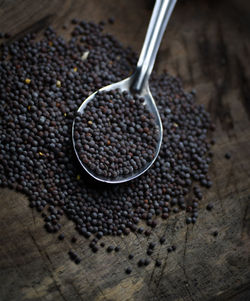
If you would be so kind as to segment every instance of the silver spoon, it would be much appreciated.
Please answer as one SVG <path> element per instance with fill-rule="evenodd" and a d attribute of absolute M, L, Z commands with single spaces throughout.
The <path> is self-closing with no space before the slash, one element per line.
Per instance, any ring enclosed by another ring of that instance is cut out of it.
<path fill-rule="evenodd" d="M 77 112 L 81 114 L 83 113 L 86 106 L 90 101 L 94 99 L 95 95 L 98 91 L 106 91 L 118 89 L 122 91 L 127 90 L 130 94 L 135 92 L 145 99 L 144 105 L 146 105 L 148 110 L 153 114 L 158 132 L 158 142 L 153 160 L 131 175 L 125 177 L 115 178 L 114 180 L 105 178 L 94 174 L 81 160 L 78 154 L 75 146 L 74 133 L 75 120 L 73 121 L 72 130 L 72 137 L 74 150 L 80 163 L 87 173 L 97 180 L 102 182 L 115 184 L 117 183 L 121 183 L 132 180 L 146 172 L 152 165 L 158 156 L 162 142 L 163 132 L 162 124 L 159 113 L 154 100 L 151 94 L 148 81 L 154 65 L 155 60 L 163 35 L 177 0 L 156 0 L 156 1 L 145 38 L 142 50 L 138 61 L 135 73 L 131 76 L 121 81 L 102 88 L 92 94 L 87 98 L 84 101 L 79 108 Z"/>

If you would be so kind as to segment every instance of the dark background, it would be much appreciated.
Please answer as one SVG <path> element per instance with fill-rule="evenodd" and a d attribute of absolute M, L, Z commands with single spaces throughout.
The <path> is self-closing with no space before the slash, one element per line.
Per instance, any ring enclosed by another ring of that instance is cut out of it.
<path fill-rule="evenodd" d="M 124 238 L 105 238 L 106 242 L 121 245 L 122 249 L 119 254 L 109 255 L 104 252 L 92 254 L 84 238 L 79 238 L 79 242 L 74 248 L 83 258 L 82 263 L 78 266 L 68 260 L 67 252 L 71 246 L 68 239 L 59 243 L 55 236 L 45 234 L 40 216 L 29 208 L 27 199 L 22 195 L 6 189 L 0 189 L 0 300 L 129 300 L 250 300 L 250 210 L 249 206 L 250 194 L 250 67 L 250 5 L 248 1 L 201 1 L 196 0 L 184 1 L 180 0 L 170 21 L 159 52 L 155 67 L 158 73 L 165 68 L 173 75 L 181 76 L 186 90 L 197 89 L 197 102 L 202 103 L 207 107 L 217 128 L 214 135 L 217 141 L 213 149 L 215 155 L 210 170 L 210 175 L 214 184 L 210 190 L 206 191 L 200 206 L 200 216 L 196 225 L 185 226 L 185 212 L 178 214 L 163 222 L 154 233 L 156 239 L 166 232 L 167 241 L 177 244 L 176 253 L 168 256 L 164 246 L 158 249 L 154 257 L 163 260 L 161 269 L 154 269 L 153 263 L 144 269 L 138 269 L 134 263 L 133 272 L 129 277 L 123 271 L 128 265 L 127 255 L 131 252 L 135 254 L 137 260 L 145 250 L 148 240 L 144 237 L 138 237 L 132 234 Z M 71 26 L 67 32 L 62 30 L 62 24 L 69 24 L 73 17 L 98 22 L 115 16 L 115 25 L 106 25 L 106 31 L 112 33 L 125 45 L 130 46 L 136 51 L 140 51 L 153 5 L 153 1 L 137 0 L 24 0 L 0 0 L 0 32 L 9 32 L 13 41 L 27 32 L 43 30 L 47 25 L 51 25 L 68 38 Z M 75 232 L 72 223 L 64 219 L 64 232 L 69 239 Z M 206 205 L 211 202 L 215 205 L 211 214 L 206 211 Z M 224 158 L 226 151 L 233 155 L 229 161 Z M 217 238 L 212 235 L 213 231 L 219 231 Z"/>

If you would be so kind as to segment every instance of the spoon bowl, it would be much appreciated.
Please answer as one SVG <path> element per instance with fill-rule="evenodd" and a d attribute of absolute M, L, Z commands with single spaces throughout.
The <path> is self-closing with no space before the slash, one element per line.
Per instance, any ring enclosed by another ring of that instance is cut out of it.
<path fill-rule="evenodd" d="M 126 182 L 134 179 L 138 177 L 148 170 L 152 165 L 156 159 L 159 153 L 162 141 L 163 133 L 163 129 L 161 119 L 153 98 L 148 85 L 144 85 L 146 86 L 141 90 L 140 96 L 144 98 L 144 104 L 147 108 L 149 112 L 153 114 L 158 135 L 157 144 L 154 157 L 151 161 L 146 163 L 142 168 L 136 171 L 132 174 L 122 177 L 118 177 L 114 179 L 109 179 L 102 176 L 97 175 L 86 165 L 82 162 L 77 151 L 74 137 L 75 127 L 75 120 L 73 121 L 72 130 L 72 135 L 73 147 L 77 157 L 81 165 L 87 173 L 97 180 L 103 182 L 112 184 L 116 184 Z M 84 115 L 84 111 L 88 103 L 94 99 L 96 93 L 103 91 L 107 91 L 119 89 L 122 91 L 127 91 L 131 93 L 130 89 L 134 81 L 135 75 L 134 75 L 116 83 L 109 85 L 100 89 L 93 93 L 82 103 L 77 112 Z"/>

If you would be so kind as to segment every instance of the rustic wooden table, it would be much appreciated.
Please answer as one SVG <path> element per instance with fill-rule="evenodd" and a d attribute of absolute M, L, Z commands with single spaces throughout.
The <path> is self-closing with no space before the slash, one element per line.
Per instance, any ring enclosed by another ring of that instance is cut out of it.
<path fill-rule="evenodd" d="M 76 265 L 69 260 L 67 252 L 71 246 L 69 239 L 59 242 L 54 235 L 48 235 L 44 230 L 40 215 L 28 207 L 28 202 L 25 196 L 6 189 L 0 189 L 0 300 L 111 300 L 115 301 L 124 300 L 250 300 L 250 150 L 250 34 L 249 5 L 241 1 L 179 1 L 169 25 L 157 59 L 155 68 L 158 72 L 165 68 L 172 74 L 181 76 L 186 90 L 197 89 L 197 101 L 204 104 L 208 108 L 217 127 L 215 134 L 217 142 L 214 148 L 215 155 L 210 171 L 214 186 L 206 194 L 200 205 L 200 217 L 197 224 L 188 226 L 184 223 L 185 213 L 176 214 L 156 229 L 154 235 L 159 236 L 165 232 L 169 243 L 174 241 L 177 246 L 177 252 L 167 255 L 166 246 L 158 247 L 155 256 L 163 261 L 162 268 L 154 268 L 153 263 L 143 270 L 134 265 L 132 274 L 128 276 L 123 271 L 128 265 L 127 255 L 133 251 L 137 260 L 147 244 L 147 239 L 132 234 L 122 239 L 106 238 L 107 242 L 115 241 L 123 247 L 120 253 L 111 255 L 102 250 L 97 254 L 92 254 L 85 239 L 80 237 L 74 248 L 83 258 L 81 265 Z M 111 32 L 126 45 L 131 45 L 134 50 L 140 51 L 152 7 L 154 1 L 132 0 L 64 0 L 24 0 L 1 0 L 0 5 L 0 31 L 11 33 L 14 39 L 29 31 L 41 30 L 51 23 L 61 32 L 62 24 L 67 23 L 74 17 L 98 22 L 112 16 L 116 18 L 115 25 L 106 25 L 106 31 Z M 65 219 L 64 226 L 66 237 L 70 238 L 75 231 L 72 223 Z M 214 210 L 208 213 L 205 208 L 210 201 L 214 204 Z M 227 151 L 232 152 L 232 157 L 229 161 L 223 157 Z M 218 231 L 217 238 L 212 235 L 213 231 Z"/>

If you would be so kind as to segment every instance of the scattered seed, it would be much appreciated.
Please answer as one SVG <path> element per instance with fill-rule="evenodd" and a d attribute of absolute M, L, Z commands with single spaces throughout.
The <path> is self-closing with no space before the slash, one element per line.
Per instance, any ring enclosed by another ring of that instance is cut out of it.
<path fill-rule="evenodd" d="M 110 17 L 109 16 L 108 21 L 110 24 L 114 24 L 115 20 L 114 17 Z"/>
<path fill-rule="evenodd" d="M 98 245 L 94 245 L 91 249 L 93 253 L 94 253 L 98 252 L 99 248 L 96 246 Z"/>
<path fill-rule="evenodd" d="M 209 212 L 210 211 L 214 208 L 214 205 L 211 203 L 209 203 L 206 208 Z"/>
<path fill-rule="evenodd" d="M 139 227 L 137 231 L 138 233 L 142 234 L 144 232 L 144 228 L 143 227 Z"/>
<path fill-rule="evenodd" d="M 140 259 L 138 262 L 138 266 L 141 267 L 145 265 L 145 259 Z"/>
<path fill-rule="evenodd" d="M 144 261 L 144 265 L 147 266 L 150 264 L 150 261 L 147 257 Z"/>
<path fill-rule="evenodd" d="M 77 264 L 79 264 L 81 261 L 82 260 L 78 257 L 73 261 Z"/>
<path fill-rule="evenodd" d="M 78 257 L 76 253 L 72 251 L 69 251 L 68 253 L 71 260 L 74 260 Z"/>
<path fill-rule="evenodd" d="M 147 255 L 150 256 L 153 254 L 153 249 L 148 249 L 147 251 Z"/>
<path fill-rule="evenodd" d="M 166 241 L 166 238 L 165 237 L 161 237 L 159 241 L 161 245 L 162 244 Z"/>
<path fill-rule="evenodd" d="M 79 22 L 78 19 L 74 18 L 71 20 L 71 23 L 75 25 L 76 24 Z"/>
<path fill-rule="evenodd" d="M 108 246 L 107 251 L 109 253 L 113 251 L 114 250 L 114 246 L 110 246 L 112 245 Z"/>
<path fill-rule="evenodd" d="M 155 265 L 156 267 L 160 267 L 161 265 L 161 261 L 157 260 L 156 259 Z"/>
<path fill-rule="evenodd" d="M 173 251 L 172 247 L 168 247 L 167 250 L 169 253 Z"/>
<path fill-rule="evenodd" d="M 128 269 L 127 267 L 125 271 L 126 273 L 127 274 L 131 274 L 132 270 L 132 269 L 128 267 Z"/>
<path fill-rule="evenodd" d="M 74 235 L 71 239 L 72 244 L 73 243 L 76 243 L 77 239 Z"/>
<path fill-rule="evenodd" d="M 152 242 L 150 242 L 148 248 L 150 249 L 154 249 L 156 245 L 156 243 Z"/>
<path fill-rule="evenodd" d="M 64 240 L 65 236 L 62 232 L 58 237 L 59 240 Z"/>

